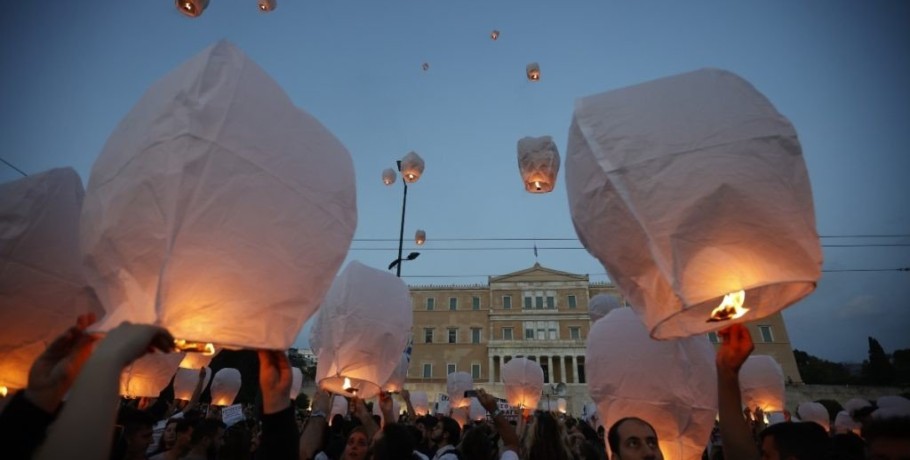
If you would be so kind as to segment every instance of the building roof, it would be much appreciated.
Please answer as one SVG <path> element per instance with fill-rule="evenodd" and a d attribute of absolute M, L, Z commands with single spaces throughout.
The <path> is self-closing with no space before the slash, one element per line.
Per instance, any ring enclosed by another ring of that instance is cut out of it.
<path fill-rule="evenodd" d="M 532 267 L 518 271 L 498 276 L 492 276 L 488 279 L 490 283 L 534 281 L 589 281 L 589 276 L 561 271 L 545 267 L 536 262 Z"/>

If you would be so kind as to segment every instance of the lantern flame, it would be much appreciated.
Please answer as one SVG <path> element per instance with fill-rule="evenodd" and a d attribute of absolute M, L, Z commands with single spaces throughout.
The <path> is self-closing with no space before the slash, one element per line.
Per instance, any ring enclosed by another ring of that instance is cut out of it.
<path fill-rule="evenodd" d="M 745 315 L 750 310 L 742 306 L 745 299 L 745 293 L 743 289 L 739 291 L 730 293 L 725 295 L 720 305 L 712 311 L 708 322 L 720 322 L 739 318 Z"/>
<path fill-rule="evenodd" d="M 194 6 L 189 2 L 184 2 L 183 4 L 183 8 L 187 11 L 192 13 L 193 11 L 194 13 Z"/>
<path fill-rule="evenodd" d="M 203 356 L 211 356 L 215 354 L 215 346 L 211 343 L 189 342 L 183 339 L 175 339 L 174 342 L 175 347 L 178 351 L 185 352 L 198 352 L 203 354 Z"/>
<path fill-rule="evenodd" d="M 0 385 L 0 397 L 6 397 L 8 393 L 8 389 L 6 386 Z"/>
<path fill-rule="evenodd" d="M 349 378 L 345 377 L 344 382 L 341 388 L 345 391 L 353 394 L 356 395 L 357 391 L 357 389 L 353 387 Z"/>
<path fill-rule="evenodd" d="M 490 35 L 490 38 L 495 41 L 496 40 L 499 38 L 500 32 L 497 30 L 493 30 Z"/>

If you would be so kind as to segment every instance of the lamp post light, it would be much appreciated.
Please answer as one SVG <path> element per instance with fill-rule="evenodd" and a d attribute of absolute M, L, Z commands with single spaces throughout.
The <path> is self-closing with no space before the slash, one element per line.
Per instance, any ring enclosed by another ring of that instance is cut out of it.
<path fill-rule="evenodd" d="M 401 266 L 404 261 L 408 261 L 416 259 L 421 253 L 415 252 L 410 252 L 406 258 L 402 258 L 403 250 L 403 242 L 408 186 L 408 184 L 417 182 L 420 178 L 424 170 L 424 161 L 417 153 L 412 151 L 396 162 L 398 171 L 401 173 L 403 186 L 403 198 L 399 238 L 398 253 L 397 258 L 390 263 L 388 269 L 396 268 L 396 276 L 401 277 Z M 391 186 L 395 181 L 395 172 L 389 168 L 383 171 L 382 178 L 384 184 Z M 425 242 L 426 236 L 424 231 L 419 230 L 415 236 L 416 244 L 421 245 Z"/>

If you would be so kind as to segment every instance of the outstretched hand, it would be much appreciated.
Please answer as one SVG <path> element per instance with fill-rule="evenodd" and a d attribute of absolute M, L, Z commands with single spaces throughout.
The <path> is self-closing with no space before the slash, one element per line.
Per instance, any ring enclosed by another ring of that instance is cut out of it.
<path fill-rule="evenodd" d="M 754 349 L 754 345 L 752 341 L 751 336 L 747 328 L 741 324 L 735 324 L 719 331 L 718 334 L 722 341 L 716 356 L 716 363 L 718 370 L 733 372 L 738 373 L 743 364 Z"/>
<path fill-rule="evenodd" d="M 95 354 L 111 359 L 114 364 L 124 367 L 146 354 L 159 350 L 166 353 L 174 352 L 174 338 L 167 330 L 161 327 L 147 324 L 135 324 L 128 322 L 124 322 L 115 328 L 109 331 L 99 343 L 96 349 Z"/>
<path fill-rule="evenodd" d="M 479 388 L 477 391 L 477 399 L 486 410 L 490 413 L 495 412 L 498 407 L 498 403 L 495 397 L 489 394 L 483 389 Z"/>
<path fill-rule="evenodd" d="M 292 380 L 292 371 L 287 357 L 282 351 L 268 350 L 258 350 L 259 365 L 259 374 L 260 386 L 263 397 L 263 413 L 270 414 L 279 412 L 290 406 L 290 391 Z"/>
<path fill-rule="evenodd" d="M 96 321 L 94 314 L 89 313 L 78 317 L 75 325 L 56 338 L 31 366 L 28 378 L 28 384 L 25 394 L 29 400 L 43 410 L 49 413 L 56 411 L 63 397 L 69 390 L 91 352 L 96 339 L 85 332 L 86 328 Z"/>
<path fill-rule="evenodd" d="M 321 389 L 317 389 L 314 395 L 313 399 L 312 408 L 313 412 L 322 412 L 328 416 L 330 410 L 331 398 L 331 393 L 325 390 Z"/>

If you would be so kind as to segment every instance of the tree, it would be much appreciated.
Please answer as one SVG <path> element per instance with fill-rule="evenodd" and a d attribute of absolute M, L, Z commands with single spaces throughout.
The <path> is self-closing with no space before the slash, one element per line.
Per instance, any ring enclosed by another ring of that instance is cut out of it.
<path fill-rule="evenodd" d="M 890 385 L 895 383 L 896 379 L 896 371 L 888 356 L 878 341 L 872 337 L 868 337 L 869 347 L 869 359 L 863 363 L 862 373 L 864 382 L 871 385 Z"/>
<path fill-rule="evenodd" d="M 853 383 L 854 380 L 849 371 L 843 364 L 831 362 L 814 356 L 795 348 L 794 355 L 800 375 L 805 383 L 812 384 L 840 385 Z"/>

